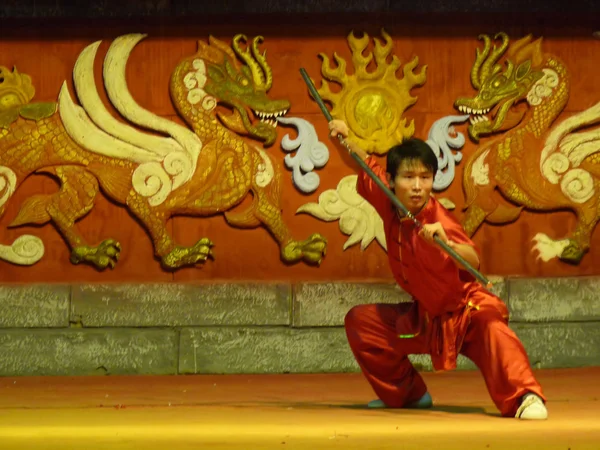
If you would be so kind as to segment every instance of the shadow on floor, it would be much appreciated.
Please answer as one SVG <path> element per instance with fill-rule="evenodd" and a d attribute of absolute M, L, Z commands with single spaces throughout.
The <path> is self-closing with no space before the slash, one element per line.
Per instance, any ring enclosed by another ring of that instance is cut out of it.
<path fill-rule="evenodd" d="M 400 409 L 394 408 L 377 408 L 373 409 L 369 408 L 364 403 L 356 404 L 337 404 L 306 402 L 261 402 L 257 404 L 255 402 L 253 406 L 279 407 L 283 408 L 304 409 L 312 409 L 316 410 L 323 409 L 339 409 L 358 410 L 388 413 L 409 412 L 416 412 L 420 414 L 426 414 L 429 412 L 440 412 L 452 414 L 480 414 L 495 417 L 501 417 L 500 412 L 488 412 L 485 408 L 476 406 L 450 405 L 437 404 L 428 409 L 410 409 L 404 408 Z"/>
<path fill-rule="evenodd" d="M 386 412 L 392 413 L 399 410 L 404 411 L 417 411 L 425 413 L 429 411 L 440 412 L 444 412 L 454 414 L 482 414 L 494 416 L 499 416 L 500 414 L 487 413 L 483 407 L 469 406 L 447 405 L 435 405 L 431 408 L 427 409 L 404 409 L 388 408 L 370 409 L 364 404 L 356 404 L 354 405 L 330 405 L 333 407 L 337 407 L 345 409 L 368 410 Z"/>

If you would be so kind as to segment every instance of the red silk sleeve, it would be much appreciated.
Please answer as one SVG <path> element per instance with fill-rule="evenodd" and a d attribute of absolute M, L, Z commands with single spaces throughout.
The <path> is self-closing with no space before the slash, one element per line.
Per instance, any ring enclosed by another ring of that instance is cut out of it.
<path fill-rule="evenodd" d="M 362 169 L 358 175 L 357 184 L 357 192 L 360 195 L 373 206 L 382 219 L 385 221 L 392 212 L 391 201 L 383 191 L 367 173 Z M 385 186 L 389 188 L 385 171 L 371 155 L 365 159 L 365 162 L 370 169 L 374 172 L 376 176 L 382 180 Z"/>
<path fill-rule="evenodd" d="M 463 227 L 457 219 L 447 210 L 440 204 L 438 204 L 439 211 L 438 212 L 437 217 L 445 231 L 448 239 L 459 244 L 465 244 L 473 247 L 479 256 L 481 256 L 479 248 L 474 243 L 467 235 Z M 478 269 L 479 267 L 474 268 Z"/>

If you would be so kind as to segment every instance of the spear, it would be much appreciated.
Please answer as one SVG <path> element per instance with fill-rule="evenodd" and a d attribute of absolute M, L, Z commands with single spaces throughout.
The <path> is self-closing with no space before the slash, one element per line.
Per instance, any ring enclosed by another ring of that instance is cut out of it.
<path fill-rule="evenodd" d="M 379 186 L 391 201 L 403 214 L 414 222 L 418 229 L 422 228 L 422 224 L 400 201 L 394 194 L 361 158 L 359 155 L 352 151 L 342 135 L 338 134 L 337 136 L 340 142 L 349 152 L 352 157 L 378 186 Z M 492 284 L 487 278 L 474 268 L 463 258 L 436 235 L 435 234 L 434 240 L 442 249 L 459 263 L 488 289 L 492 288 Z M 329 123 L 333 119 L 330 113 L 307 73 L 305 69 L 301 67 L 300 72 L 312 96 L 315 100 Z"/>

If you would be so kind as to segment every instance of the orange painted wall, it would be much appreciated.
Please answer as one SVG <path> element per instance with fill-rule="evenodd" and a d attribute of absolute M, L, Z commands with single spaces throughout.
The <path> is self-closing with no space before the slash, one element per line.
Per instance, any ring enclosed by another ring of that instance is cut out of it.
<path fill-rule="evenodd" d="M 32 194 L 54 192 L 59 188 L 53 180 L 42 175 L 33 175 L 13 197 L 0 223 L 0 243 L 7 244 L 26 232 L 41 237 L 46 245 L 46 256 L 33 267 L 20 267 L 0 261 L 0 282 L 109 282 L 249 280 L 312 281 L 342 280 L 391 281 L 386 254 L 375 241 L 364 253 L 356 246 L 341 250 L 347 237 L 340 232 L 337 222 L 324 223 L 309 215 L 295 215 L 295 210 L 304 203 L 317 200 L 320 193 L 327 189 L 334 189 L 341 178 L 356 170 L 349 157 L 342 157 L 334 143 L 326 138 L 327 124 L 315 103 L 310 100 L 298 70 L 302 66 L 316 79 L 320 80 L 320 51 L 330 56 L 336 52 L 351 62 L 346 36 L 351 29 L 378 37 L 379 26 L 363 24 L 313 27 L 309 31 L 299 23 L 293 26 L 238 26 L 214 25 L 150 26 L 120 25 L 108 28 L 97 25 L 68 29 L 9 29 L 0 40 L 0 65 L 17 68 L 33 77 L 37 101 L 56 100 L 63 79 L 70 82 L 73 66 L 80 51 L 91 42 L 102 38 L 97 60 L 97 81 L 100 77 L 102 59 L 112 39 L 120 34 L 143 31 L 150 35 L 134 49 L 128 65 L 129 86 L 134 98 L 144 107 L 162 116 L 177 120 L 168 92 L 168 81 L 172 69 L 180 59 L 194 52 L 197 39 L 206 39 L 210 33 L 227 41 L 238 32 L 265 35 L 268 60 L 273 69 L 274 81 L 270 96 L 290 98 L 292 106 L 288 116 L 309 119 L 330 148 L 330 159 L 325 168 L 318 170 L 322 183 L 316 193 L 305 195 L 293 188 L 290 171 L 283 167 L 284 153 L 278 142 L 267 150 L 280 161 L 283 172 L 283 216 L 297 238 L 304 238 L 314 232 L 321 232 L 329 241 L 328 252 L 320 268 L 301 263 L 288 267 L 280 261 L 278 245 L 265 229 L 241 230 L 229 227 L 222 216 L 207 218 L 176 217 L 169 224 L 179 244 L 190 245 L 202 237 L 209 237 L 215 244 L 215 260 L 194 268 L 185 268 L 173 273 L 163 271 L 154 256 L 150 238 L 127 210 L 101 197 L 90 214 L 79 222 L 80 231 L 91 244 L 107 238 L 118 239 L 122 245 L 121 259 L 115 269 L 99 272 L 89 266 L 74 266 L 69 261 L 69 249 L 53 225 L 7 229 L 25 199 Z M 428 67 L 426 84 L 412 92 L 419 100 L 405 115 L 415 120 L 417 137 L 425 138 L 432 123 L 439 118 L 456 112 L 451 105 L 456 97 L 473 93 L 469 78 L 479 32 L 507 31 L 513 39 L 530 32 L 545 37 L 544 50 L 563 58 L 573 75 L 570 100 L 563 115 L 581 111 L 600 101 L 600 75 L 597 70 L 600 42 L 584 36 L 557 36 L 550 27 L 498 27 L 491 24 L 481 27 L 476 24 L 418 27 L 385 25 L 395 42 L 395 54 L 405 63 L 415 55 Z M 544 264 L 531 253 L 531 240 L 538 231 L 556 238 L 567 236 L 575 228 L 575 217 L 569 212 L 546 214 L 524 212 L 516 223 L 501 227 L 484 224 L 474 237 L 483 250 L 483 273 L 496 275 L 549 276 L 600 275 L 600 229 L 595 231 L 591 250 L 577 267 L 554 261 Z M 477 148 L 468 140 L 455 182 L 444 194 L 457 204 L 456 214 L 460 217 L 464 199 L 460 180 L 464 161 Z M 279 127 L 279 138 L 294 130 Z M 456 128 L 464 133 L 467 127 L 460 125 Z"/>

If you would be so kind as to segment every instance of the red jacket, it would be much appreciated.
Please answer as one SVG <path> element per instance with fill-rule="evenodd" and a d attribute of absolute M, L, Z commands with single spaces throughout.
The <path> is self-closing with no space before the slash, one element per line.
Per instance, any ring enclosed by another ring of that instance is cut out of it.
<path fill-rule="evenodd" d="M 435 370 L 448 370 L 456 368 L 456 361 L 469 321 L 469 310 L 483 306 L 498 308 L 507 320 L 509 312 L 501 299 L 485 290 L 470 273 L 459 268 L 452 258 L 440 247 L 429 243 L 419 236 L 416 226 L 412 220 L 399 217 L 397 208 L 366 172 L 361 171 L 357 183 L 357 192 L 374 207 L 382 218 L 385 230 L 389 263 L 395 279 L 402 289 L 412 296 L 414 307 L 397 321 L 397 331 L 401 338 L 409 338 L 422 333 L 427 333 L 431 358 Z M 435 198 L 431 197 L 428 202 L 415 217 L 423 224 L 441 223 L 449 239 L 457 243 L 470 245 L 477 249 L 460 224 Z M 388 186 L 384 170 L 372 156 L 364 160 L 379 178 Z"/>

